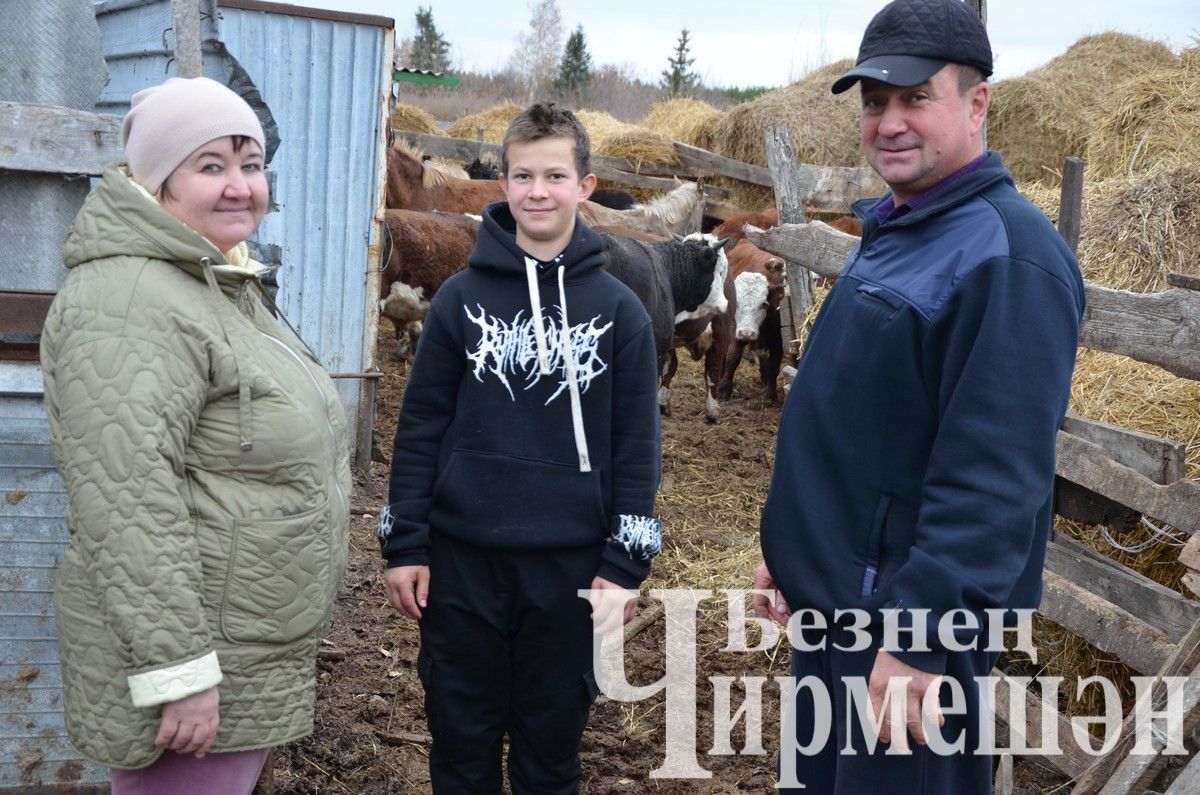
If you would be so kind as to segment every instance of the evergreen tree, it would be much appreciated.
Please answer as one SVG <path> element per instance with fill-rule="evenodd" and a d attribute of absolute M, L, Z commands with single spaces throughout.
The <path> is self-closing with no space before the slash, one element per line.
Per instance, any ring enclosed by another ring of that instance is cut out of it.
<path fill-rule="evenodd" d="M 415 14 L 417 33 L 412 41 L 410 53 L 411 62 L 406 65 L 412 68 L 437 72 L 449 71 L 451 64 L 448 53 L 450 46 L 435 25 L 432 15 L 432 7 L 424 8 L 419 6 Z"/>
<path fill-rule="evenodd" d="M 559 66 L 554 85 L 561 97 L 571 97 L 578 105 L 583 91 L 591 79 L 591 56 L 587 49 L 582 24 L 569 36 Z"/>
<path fill-rule="evenodd" d="M 669 69 L 662 72 L 662 85 L 666 90 L 669 98 L 691 95 L 698 84 L 698 76 L 691 72 L 691 66 L 696 58 L 690 56 L 689 31 L 684 27 L 676 44 L 674 55 L 668 58 Z"/>

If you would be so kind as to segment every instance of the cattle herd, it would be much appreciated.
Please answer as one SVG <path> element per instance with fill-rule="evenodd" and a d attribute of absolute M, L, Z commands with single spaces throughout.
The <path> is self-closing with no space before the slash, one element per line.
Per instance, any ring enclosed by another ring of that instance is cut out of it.
<path fill-rule="evenodd" d="M 707 420 L 716 423 L 720 402 L 731 397 L 734 371 L 748 351 L 757 358 L 762 383 L 770 400 L 777 400 L 777 379 L 784 354 L 779 309 L 785 293 L 784 261 L 755 247 L 742 233 L 747 224 L 769 229 L 779 223 L 774 210 L 736 215 L 707 233 L 700 233 L 704 198 L 697 184 L 683 181 L 676 189 L 646 204 L 637 204 L 624 191 L 599 191 L 579 208 L 582 219 L 605 238 L 609 272 L 630 287 L 645 306 L 652 321 L 662 381 L 659 400 L 662 413 L 670 414 L 670 385 L 678 363 L 676 349 L 682 347 L 696 360 L 704 359 Z M 387 167 L 385 263 L 380 282 L 380 313 L 394 324 L 397 343 L 392 359 L 410 356 L 433 295 L 450 275 L 465 268 L 474 245 L 484 205 L 505 198 L 493 172 L 473 162 L 466 170 L 425 159 L 419 152 L 399 143 L 390 148 Z M 849 233 L 861 234 L 854 219 L 840 219 L 834 225 Z"/>

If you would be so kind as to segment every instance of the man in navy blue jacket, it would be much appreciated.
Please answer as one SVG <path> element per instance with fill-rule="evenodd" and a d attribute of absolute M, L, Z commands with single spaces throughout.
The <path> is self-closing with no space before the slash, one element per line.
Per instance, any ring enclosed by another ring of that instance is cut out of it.
<path fill-rule="evenodd" d="M 989 793 L 991 758 L 979 752 L 977 676 L 987 676 L 998 655 L 988 642 L 986 610 L 1036 608 L 1051 514 L 1056 432 L 1065 413 L 1085 298 L 1076 260 L 1044 215 L 1018 193 L 998 153 L 985 151 L 983 137 L 993 60 L 986 30 L 975 12 L 958 0 L 895 0 L 880 11 L 866 29 L 856 66 L 833 84 L 834 94 L 861 83 L 861 134 L 866 159 L 890 187 L 889 195 L 855 204 L 864 234 L 814 323 L 780 422 L 773 479 L 760 523 L 764 563 L 755 573 L 755 586 L 774 597 L 755 596 L 755 612 L 782 622 L 801 608 L 826 617 L 830 630 L 818 639 L 793 637 L 793 676 L 826 683 L 831 711 L 807 694 L 797 699 L 795 747 L 802 748 L 827 728 L 818 724 L 830 713 L 837 726 L 825 743 L 800 753 L 783 744 L 780 785 L 824 793 L 888 792 L 905 793 Z M 876 746 L 856 720 L 846 681 L 865 680 L 876 719 L 891 680 L 906 724 L 892 729 L 885 715 Z M 948 678 L 965 693 L 965 709 L 950 708 Z M 884 615 L 901 630 L 885 644 Z M 948 637 L 938 631 L 951 618 L 961 629 Z M 864 615 L 872 619 L 864 631 L 846 626 Z M 914 627 L 924 630 L 926 644 L 912 644 Z M 922 701 L 930 684 L 943 696 Z M 902 755 L 910 734 L 917 745 Z"/>

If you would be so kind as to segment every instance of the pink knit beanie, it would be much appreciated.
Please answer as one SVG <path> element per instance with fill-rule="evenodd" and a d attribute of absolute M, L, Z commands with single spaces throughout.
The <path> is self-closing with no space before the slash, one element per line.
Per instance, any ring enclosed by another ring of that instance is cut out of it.
<path fill-rule="evenodd" d="M 265 152 L 265 137 L 259 120 L 248 104 L 231 89 L 209 78 L 171 78 L 161 85 L 142 90 L 133 95 L 130 110 L 124 119 L 122 137 L 125 154 L 133 179 L 152 194 L 156 194 L 164 181 L 193 151 L 212 140 L 231 135 L 241 135 L 254 139 Z"/>

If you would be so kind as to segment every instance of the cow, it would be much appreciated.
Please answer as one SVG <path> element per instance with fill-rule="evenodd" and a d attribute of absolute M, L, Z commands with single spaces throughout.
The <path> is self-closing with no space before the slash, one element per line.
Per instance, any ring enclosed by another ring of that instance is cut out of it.
<path fill-rule="evenodd" d="M 745 226 L 750 225 L 766 230 L 779 225 L 779 219 L 777 211 L 771 207 L 761 211 L 740 213 L 732 216 L 727 220 L 713 229 L 712 233 L 719 237 L 729 237 L 732 245 L 745 237 L 744 232 Z M 862 231 L 862 225 L 858 218 L 853 215 L 841 215 L 827 222 L 830 226 L 846 233 L 861 237 Z"/>
<path fill-rule="evenodd" d="M 385 200 L 387 208 L 479 214 L 488 203 L 503 200 L 505 196 L 498 181 L 455 178 L 447 174 L 446 170 L 436 167 L 427 168 L 420 153 L 399 141 L 388 150 L 386 195 Z M 699 229 L 703 211 L 703 195 L 695 182 L 683 182 L 671 192 L 627 210 L 615 210 L 590 201 L 584 202 L 579 207 L 580 216 L 591 226 L 605 224 L 635 228 L 663 235 L 694 232 Z"/>
<path fill-rule="evenodd" d="M 728 269 L 728 262 L 722 250 L 726 241 L 706 239 L 700 236 L 662 241 L 646 242 L 615 234 L 605 233 L 607 260 L 605 267 L 612 275 L 630 287 L 642 302 L 651 318 L 659 370 L 663 372 L 673 345 L 675 324 L 690 319 L 720 314 L 727 309 L 727 301 L 723 288 Z"/>
<path fill-rule="evenodd" d="M 469 256 L 475 245 L 480 220 L 477 216 L 407 210 L 387 210 L 385 216 L 391 249 L 380 278 L 380 313 L 394 324 L 398 347 L 393 354 L 393 360 L 404 358 L 406 345 L 413 347 L 432 298 L 445 280 L 454 273 L 466 267 Z"/>
<path fill-rule="evenodd" d="M 744 238 L 728 251 L 735 296 L 725 317 L 714 320 L 712 333 L 714 354 L 713 359 L 717 364 L 715 391 L 717 400 L 726 400 L 731 396 L 734 373 L 747 349 L 757 355 L 761 379 L 769 398 L 774 402 L 778 397 L 776 381 L 782 361 L 783 347 L 779 307 L 785 293 L 783 260 L 756 247 Z"/>

